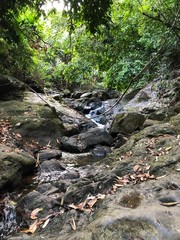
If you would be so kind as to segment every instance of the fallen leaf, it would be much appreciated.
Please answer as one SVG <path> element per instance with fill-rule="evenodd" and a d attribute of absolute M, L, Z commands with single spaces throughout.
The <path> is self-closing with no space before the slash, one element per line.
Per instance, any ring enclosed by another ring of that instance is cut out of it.
<path fill-rule="evenodd" d="M 42 227 L 43 228 L 45 228 L 48 224 L 50 220 L 50 218 L 48 218 L 44 223 Z"/>
<path fill-rule="evenodd" d="M 97 197 L 97 199 L 103 199 L 107 196 L 104 194 L 98 194 Z"/>
<path fill-rule="evenodd" d="M 36 163 L 35 167 L 38 167 L 40 164 L 39 154 L 37 154 Z"/>
<path fill-rule="evenodd" d="M 165 174 L 167 175 L 163 175 L 155 178 L 157 180 L 158 180 L 165 177 L 169 175 L 170 174 Z"/>
<path fill-rule="evenodd" d="M 91 199 L 91 200 L 87 202 L 87 204 L 91 209 L 97 201 L 97 198 L 93 198 L 95 199 Z"/>
<path fill-rule="evenodd" d="M 172 149 L 172 147 L 169 147 L 165 148 L 165 151 L 168 151 Z"/>
<path fill-rule="evenodd" d="M 76 224 L 74 219 L 73 217 L 71 222 L 70 220 L 70 224 L 73 230 L 74 230 L 78 229 L 76 228 Z"/>
<path fill-rule="evenodd" d="M 160 202 L 161 205 L 169 207 L 172 206 L 176 206 L 174 205 L 180 204 L 180 202 Z"/>
<path fill-rule="evenodd" d="M 20 232 L 27 233 L 32 233 L 32 234 L 36 231 L 39 224 L 38 225 L 38 220 L 37 220 L 32 224 L 30 225 L 28 229 L 21 230 Z"/>
<path fill-rule="evenodd" d="M 15 124 L 15 127 L 18 127 L 22 124 L 19 122 Z"/>
<path fill-rule="evenodd" d="M 133 168 L 133 171 L 136 172 L 139 170 L 140 166 L 139 165 L 135 165 Z"/>
<path fill-rule="evenodd" d="M 150 169 L 152 167 L 149 165 L 147 166 L 146 167 L 145 165 L 144 170 L 146 170 L 146 171 Z"/>
<path fill-rule="evenodd" d="M 37 208 L 33 210 L 30 215 L 30 218 L 34 220 L 35 219 L 37 219 L 37 216 L 36 216 L 38 212 L 42 211 L 44 209 L 42 208 Z"/>
<path fill-rule="evenodd" d="M 69 207 L 77 210 L 77 209 L 81 211 L 82 211 L 86 210 L 84 208 L 86 204 L 86 200 L 85 202 L 83 202 L 77 205 L 73 204 L 68 205 Z"/>

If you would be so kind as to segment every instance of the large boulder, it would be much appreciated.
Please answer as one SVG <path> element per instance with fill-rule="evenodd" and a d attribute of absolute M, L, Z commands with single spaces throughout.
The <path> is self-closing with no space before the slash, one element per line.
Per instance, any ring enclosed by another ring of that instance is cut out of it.
<path fill-rule="evenodd" d="M 22 97 L 22 91 L 24 91 L 25 87 L 24 83 L 23 83 L 17 79 L 13 77 L 5 75 L 0 74 L 0 100 L 10 100 Z"/>
<path fill-rule="evenodd" d="M 142 126 L 145 120 L 145 116 L 141 114 L 134 112 L 131 112 L 127 113 L 117 114 L 114 119 L 112 123 L 110 128 L 110 132 L 112 135 L 116 135 L 119 133 L 127 134 L 131 134 L 134 131 Z"/>
<path fill-rule="evenodd" d="M 0 172 L 0 190 L 6 189 L 6 192 L 8 189 L 11 190 L 18 186 L 21 186 L 23 177 L 24 176 L 33 170 L 35 166 L 35 159 L 29 154 L 21 150 L 11 148 L 2 144 L 0 144 L 0 167 L 1 165 Z"/>
<path fill-rule="evenodd" d="M 43 146 L 49 143 L 53 148 L 53 146 L 57 148 L 59 144 L 58 145 L 58 140 L 61 136 L 66 134 L 66 131 L 61 120 L 58 117 L 55 111 L 49 107 L 41 104 L 31 104 L 26 102 L 20 101 L 6 101 L 4 102 L 0 102 L 0 107 L 3 114 L 4 119 L 8 119 L 12 126 L 12 129 L 15 134 L 20 134 L 21 136 L 23 146 L 19 147 L 24 147 L 24 142 L 28 141 L 34 141 L 38 143 Z"/>
<path fill-rule="evenodd" d="M 93 128 L 88 131 L 87 132 L 76 135 L 73 136 L 69 138 L 67 137 L 62 137 L 61 140 L 61 148 L 66 151 L 71 152 L 77 153 L 84 152 L 88 151 L 89 149 L 98 144 L 107 145 L 109 146 L 110 145 L 113 143 L 113 139 L 109 133 L 103 129 L 97 128 Z"/>

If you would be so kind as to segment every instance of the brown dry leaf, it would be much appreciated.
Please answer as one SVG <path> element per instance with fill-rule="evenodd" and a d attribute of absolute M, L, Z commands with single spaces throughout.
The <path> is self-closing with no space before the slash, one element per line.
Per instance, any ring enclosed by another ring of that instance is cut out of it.
<path fill-rule="evenodd" d="M 22 137 L 18 132 L 16 135 L 17 138 L 22 138 Z"/>
<path fill-rule="evenodd" d="M 97 199 L 103 199 L 107 196 L 104 194 L 98 194 L 97 197 Z"/>
<path fill-rule="evenodd" d="M 146 167 L 145 165 L 144 170 L 146 170 L 146 171 L 150 169 L 152 167 L 149 165 L 147 166 Z"/>
<path fill-rule="evenodd" d="M 76 210 L 77 208 L 78 210 L 78 206 L 74 204 L 70 204 L 67 206 Z"/>
<path fill-rule="evenodd" d="M 70 224 L 73 230 L 76 230 L 77 229 L 76 224 L 74 219 L 73 217 L 71 222 L 70 220 Z"/>
<path fill-rule="evenodd" d="M 86 200 L 85 202 L 83 202 L 77 205 L 77 209 L 81 211 L 84 211 L 84 208 L 86 204 Z"/>
<path fill-rule="evenodd" d="M 97 201 L 97 198 L 93 198 L 95 199 L 91 199 L 91 200 L 87 202 L 87 204 L 91 209 Z"/>
<path fill-rule="evenodd" d="M 42 211 L 44 209 L 42 208 L 37 208 L 33 210 L 30 215 L 30 218 L 34 220 L 35 219 L 37 219 L 37 216 L 36 216 L 38 212 Z"/>
<path fill-rule="evenodd" d="M 133 171 L 136 172 L 139 170 L 140 166 L 138 164 L 133 167 Z"/>
<path fill-rule="evenodd" d="M 21 230 L 20 232 L 27 233 L 32 233 L 32 234 L 36 231 L 39 224 L 38 220 L 37 220 L 32 224 L 30 225 L 28 229 Z"/>
<path fill-rule="evenodd" d="M 82 211 L 86 210 L 84 208 L 86 204 L 86 200 L 85 202 L 83 202 L 77 205 L 73 204 L 68 205 L 69 207 L 77 210 L 77 209 L 81 211 Z"/>
<path fill-rule="evenodd" d="M 163 175 L 155 178 L 157 180 L 158 180 L 165 177 L 169 175 L 170 174 L 165 174 L 167 175 Z"/>
<path fill-rule="evenodd" d="M 171 145 L 170 147 L 165 148 L 165 151 L 168 151 L 172 149 Z"/>

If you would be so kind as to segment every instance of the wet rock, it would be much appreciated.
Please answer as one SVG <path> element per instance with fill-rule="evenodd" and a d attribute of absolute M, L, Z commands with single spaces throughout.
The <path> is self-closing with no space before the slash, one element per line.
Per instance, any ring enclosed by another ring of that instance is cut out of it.
<path fill-rule="evenodd" d="M 71 94 L 71 98 L 77 99 L 81 97 L 82 94 L 84 94 L 84 91 L 75 91 L 75 92 Z"/>
<path fill-rule="evenodd" d="M 145 120 L 145 116 L 141 114 L 133 112 L 129 112 L 131 113 L 127 113 L 117 114 L 113 121 L 111 126 L 110 129 L 110 133 L 113 135 L 115 135 L 119 133 L 127 134 L 131 133 L 142 126 Z"/>
<path fill-rule="evenodd" d="M 27 174 L 32 171 L 35 165 L 35 159 L 29 154 L 23 151 L 16 149 L 8 147 L 2 144 L 0 144 L 0 167 L 1 165 L 0 172 L 0 188 L 1 190 L 6 189 L 6 191 L 9 190 L 13 190 L 16 186 L 21 186 L 23 177 L 26 173 Z"/>
<path fill-rule="evenodd" d="M 62 155 L 62 151 L 54 149 L 45 149 L 47 150 L 42 150 L 39 152 L 38 153 L 39 158 L 40 162 L 53 159 L 53 158 L 60 159 Z"/>
<path fill-rule="evenodd" d="M 105 157 L 107 154 L 107 149 L 102 146 L 97 146 L 92 150 L 92 154 L 96 157 Z M 109 151 L 110 153 L 110 150 Z"/>
<path fill-rule="evenodd" d="M 102 129 L 97 128 L 93 128 L 87 131 L 87 132 L 76 135 L 69 138 L 67 137 L 63 137 L 61 140 L 61 149 L 70 152 L 79 153 L 88 151 L 89 149 L 98 144 L 106 145 L 110 145 L 113 143 L 113 139 L 108 133 L 108 132 Z"/>
<path fill-rule="evenodd" d="M 46 182 L 51 182 L 56 181 L 60 179 L 75 179 L 79 178 L 79 172 L 75 169 L 69 168 L 64 166 L 64 164 L 60 163 L 61 162 L 55 159 L 50 159 L 52 160 L 42 162 L 42 163 L 40 166 L 40 171 L 38 177 L 38 179 L 41 183 Z"/>
<path fill-rule="evenodd" d="M 0 239 L 3 240 L 7 239 L 7 237 L 9 234 L 13 234 L 17 232 L 18 228 L 17 217 L 16 213 L 15 206 L 12 205 L 9 200 L 5 197 L 0 203 Z"/>
<path fill-rule="evenodd" d="M 34 190 L 21 198 L 18 202 L 17 210 L 18 209 L 23 209 L 26 213 L 27 214 L 26 219 L 28 221 L 30 212 L 37 208 L 42 208 L 42 212 L 41 210 L 38 214 L 39 217 L 45 217 L 51 212 L 53 208 L 60 205 L 57 200 L 50 197 L 35 190 Z"/>

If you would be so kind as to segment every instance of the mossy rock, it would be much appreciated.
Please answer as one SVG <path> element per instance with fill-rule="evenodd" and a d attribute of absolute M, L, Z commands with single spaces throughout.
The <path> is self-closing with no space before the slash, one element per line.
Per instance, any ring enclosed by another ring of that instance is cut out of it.
<path fill-rule="evenodd" d="M 110 129 L 110 133 L 113 134 L 118 134 L 120 132 L 124 134 L 130 134 L 134 131 L 142 126 L 145 120 L 145 116 L 141 114 L 133 112 L 129 113 L 127 113 L 117 114 L 113 121 Z"/>

